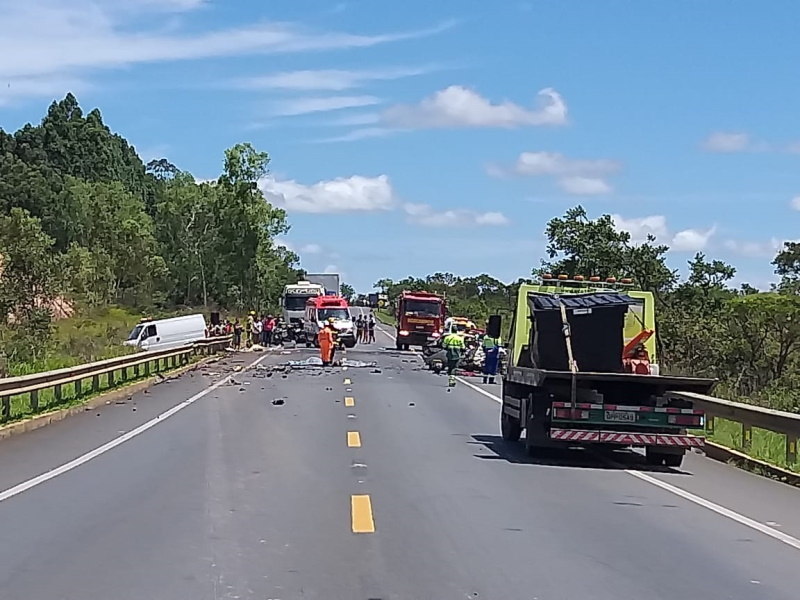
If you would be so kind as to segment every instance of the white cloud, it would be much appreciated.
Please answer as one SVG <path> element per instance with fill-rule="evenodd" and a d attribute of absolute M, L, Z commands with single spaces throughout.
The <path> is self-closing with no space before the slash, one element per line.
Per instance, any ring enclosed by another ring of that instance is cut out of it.
<path fill-rule="evenodd" d="M 373 96 L 332 96 L 330 97 L 317 97 L 289 99 L 275 104 L 273 109 L 272 114 L 276 116 L 294 116 L 311 113 L 320 112 L 325 112 L 374 105 L 379 103 L 381 100 Z"/>
<path fill-rule="evenodd" d="M 410 222 L 427 227 L 457 227 L 480 226 L 500 226 L 508 224 L 509 220 L 500 212 L 480 212 L 468 209 L 451 209 L 437 212 L 431 205 L 410 203 L 403 206 L 404 210 L 408 216 Z"/>
<path fill-rule="evenodd" d="M 670 245 L 670 249 L 681 252 L 697 252 L 705 249 L 709 241 L 716 231 L 716 227 L 712 227 L 706 230 L 694 229 L 688 229 L 677 232 L 672 238 Z"/>
<path fill-rule="evenodd" d="M 608 174 L 618 171 L 621 166 L 618 162 L 607 159 L 571 159 L 559 153 L 542 151 L 538 152 L 525 152 L 521 153 L 512 169 L 513 173 L 532 176 L 543 175 L 578 176 L 594 176 Z"/>
<path fill-rule="evenodd" d="M 573 159 L 559 153 L 543 151 L 521 153 L 513 165 L 507 168 L 495 165 L 488 165 L 487 171 L 490 175 L 502 177 L 509 175 L 532 176 L 548 176 L 555 177 L 560 188 L 567 193 L 575 195 L 594 195 L 611 193 L 612 189 L 604 177 L 620 170 L 621 166 L 619 162 L 604 158 L 598 159 Z"/>
<path fill-rule="evenodd" d="M 238 27 L 220 28 L 199 32 L 179 30 L 177 26 L 165 27 L 163 20 L 150 18 L 154 10 L 182 11 L 196 8 L 204 4 L 196 0 L 171 0 L 164 2 L 153 0 L 124 0 L 120 2 L 92 0 L 74 0 L 68 3 L 61 3 L 54 0 L 0 0 L 0 11 L 3 23 L 3 34 L 0 38 L 0 82 L 22 86 L 25 80 L 33 77 L 82 78 L 91 70 L 117 68 L 138 64 L 167 61 L 181 61 L 228 56 L 328 50 L 344 48 L 361 48 L 433 35 L 451 28 L 455 23 L 449 22 L 426 29 L 374 35 L 366 35 L 310 30 L 295 24 L 261 21 Z M 24 50 L 24 60 L 19 59 Z"/>
<path fill-rule="evenodd" d="M 381 69 L 365 70 L 340 70 L 336 69 L 316 70 L 301 70 L 276 73 L 268 75 L 248 78 L 240 82 L 241 86 L 250 89 L 281 89 L 301 91 L 342 91 L 362 86 L 372 81 L 391 80 L 415 76 L 431 72 L 436 68 L 429 66 L 419 67 L 389 67 Z"/>
<path fill-rule="evenodd" d="M 313 140 L 316 143 L 348 142 L 386 136 L 399 131 L 381 127 L 370 127 L 355 130 L 339 136 L 335 136 Z"/>
<path fill-rule="evenodd" d="M 19 99 L 30 97 L 63 98 L 68 91 L 77 95 L 93 88 L 89 83 L 76 76 L 69 76 L 63 77 L 55 75 L 47 76 L 19 77 L 0 85 L 0 106 L 8 105 Z"/>
<path fill-rule="evenodd" d="M 498 104 L 494 104 L 474 91 L 462 86 L 453 85 L 432 95 L 415 105 L 397 105 L 388 109 L 383 116 L 383 120 L 391 126 L 403 129 L 482 127 L 515 128 L 525 126 L 548 125 L 564 125 L 567 119 L 567 107 L 559 93 L 551 88 L 542 89 L 538 94 L 539 105 L 531 110 L 507 101 Z"/>
<path fill-rule="evenodd" d="M 262 179 L 259 183 L 260 188 L 270 202 L 291 212 L 314 213 L 333 213 L 383 211 L 392 209 L 396 203 L 395 195 L 387 175 L 382 175 L 372 178 L 355 175 L 348 178 L 340 178 L 322 181 L 307 186 L 292 180 L 277 180 L 270 178 Z"/>
<path fill-rule="evenodd" d="M 800 211 L 800 195 L 793 197 L 790 202 L 790 206 L 795 210 Z"/>
<path fill-rule="evenodd" d="M 728 153 L 741 152 L 747 150 L 750 146 L 751 142 L 750 137 L 747 133 L 733 132 L 714 132 L 705 139 L 702 144 L 703 148 L 711 152 Z"/>
<path fill-rule="evenodd" d="M 655 215 L 638 218 L 632 218 L 628 219 L 616 214 L 611 215 L 617 230 L 629 232 L 632 243 L 642 243 L 647 241 L 647 235 L 652 235 L 657 238 L 662 239 L 668 236 L 668 231 L 666 219 L 663 215 Z"/>
<path fill-rule="evenodd" d="M 333 264 L 329 264 L 324 268 L 323 272 L 326 273 L 331 274 L 340 273 L 339 267 L 338 266 Z"/>
<path fill-rule="evenodd" d="M 800 152 L 800 141 L 795 141 L 788 144 L 786 150 L 788 153 L 795 154 L 799 154 Z"/>
<path fill-rule="evenodd" d="M 320 245 L 313 243 L 303 245 L 300 249 L 300 252 L 304 254 L 318 254 L 322 252 L 322 249 Z"/>
<path fill-rule="evenodd" d="M 590 177 L 573 176 L 563 178 L 558 181 L 559 186 L 566 192 L 573 195 L 597 195 L 610 193 L 612 190 L 611 186 L 604 180 L 600 178 Z"/>
<path fill-rule="evenodd" d="M 640 244 L 646 242 L 649 234 L 655 237 L 658 243 L 665 243 L 672 250 L 678 252 L 696 252 L 704 249 L 716 232 L 716 227 L 712 227 L 706 230 L 698 229 L 685 229 L 672 234 L 668 226 L 666 217 L 662 215 L 653 215 L 636 218 L 626 218 L 615 214 L 611 216 L 617 230 L 629 232 L 632 244 Z"/>
<path fill-rule="evenodd" d="M 769 240 L 765 241 L 727 240 L 723 243 L 725 248 L 735 254 L 746 257 L 755 258 L 773 258 L 783 247 L 784 241 L 773 237 Z"/>

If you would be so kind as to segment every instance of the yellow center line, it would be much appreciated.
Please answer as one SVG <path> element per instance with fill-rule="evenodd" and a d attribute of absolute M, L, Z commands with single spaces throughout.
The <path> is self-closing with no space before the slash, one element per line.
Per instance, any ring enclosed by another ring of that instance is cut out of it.
<path fill-rule="evenodd" d="M 347 431 L 347 443 L 348 447 L 354 447 L 356 448 L 361 447 L 361 442 L 360 433 L 357 431 Z"/>
<path fill-rule="evenodd" d="M 345 386 L 346 385 L 351 385 L 352 382 L 351 381 L 349 378 L 345 378 L 343 382 Z"/>
<path fill-rule="evenodd" d="M 354 397 L 349 397 L 349 396 L 344 398 L 344 403 L 345 407 L 352 407 L 355 405 L 355 401 Z"/>
<path fill-rule="evenodd" d="M 351 513 L 352 529 L 353 533 L 375 533 L 375 528 L 370 497 L 369 495 L 351 495 Z"/>

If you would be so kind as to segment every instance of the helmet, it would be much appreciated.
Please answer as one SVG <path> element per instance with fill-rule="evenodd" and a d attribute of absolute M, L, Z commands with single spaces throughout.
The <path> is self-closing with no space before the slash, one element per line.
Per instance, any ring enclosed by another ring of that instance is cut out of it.
<path fill-rule="evenodd" d="M 256 315 L 256 311 L 251 310 L 249 314 L 252 315 Z"/>
<path fill-rule="evenodd" d="M 334 317 L 329 317 L 327 320 L 327 322 L 333 324 L 335 321 Z"/>

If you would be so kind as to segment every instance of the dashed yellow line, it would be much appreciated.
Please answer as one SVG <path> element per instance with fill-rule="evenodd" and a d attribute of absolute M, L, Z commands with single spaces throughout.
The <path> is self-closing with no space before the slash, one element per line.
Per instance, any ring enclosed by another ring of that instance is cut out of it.
<path fill-rule="evenodd" d="M 343 382 L 344 385 L 351 385 L 351 383 L 352 383 L 350 378 L 345 378 Z"/>
<path fill-rule="evenodd" d="M 344 399 L 344 403 L 345 407 L 354 407 L 355 405 L 355 401 L 354 397 L 345 397 Z"/>
<path fill-rule="evenodd" d="M 353 533 L 375 533 L 375 525 L 372 510 L 370 495 L 351 495 L 351 515 L 352 529 Z"/>
<path fill-rule="evenodd" d="M 347 443 L 348 447 L 357 448 L 361 447 L 361 442 L 360 433 L 357 431 L 347 431 Z"/>

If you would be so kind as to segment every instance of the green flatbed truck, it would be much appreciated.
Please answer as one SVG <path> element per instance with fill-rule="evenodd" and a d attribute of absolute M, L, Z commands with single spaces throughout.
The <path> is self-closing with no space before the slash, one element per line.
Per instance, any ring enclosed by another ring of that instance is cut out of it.
<path fill-rule="evenodd" d="M 577 446 L 602 446 L 606 448 L 642 447 L 649 464 L 679 467 L 687 449 L 704 447 L 704 438 L 686 432 L 704 427 L 704 413 L 670 392 L 710 393 L 716 382 L 712 379 L 659 375 L 655 342 L 654 297 L 648 292 L 621 289 L 612 283 L 596 284 L 580 280 L 547 279 L 540 285 L 520 285 L 511 326 L 509 365 L 502 382 L 501 432 L 504 440 L 519 441 L 524 431 L 524 444 L 529 454 L 535 455 L 545 448 Z M 625 358 L 631 344 L 642 352 L 634 362 Z M 493 317 L 489 326 L 500 327 L 499 317 Z"/>

